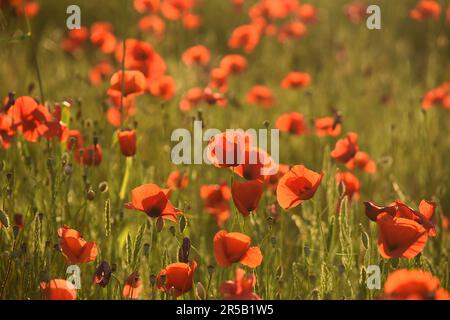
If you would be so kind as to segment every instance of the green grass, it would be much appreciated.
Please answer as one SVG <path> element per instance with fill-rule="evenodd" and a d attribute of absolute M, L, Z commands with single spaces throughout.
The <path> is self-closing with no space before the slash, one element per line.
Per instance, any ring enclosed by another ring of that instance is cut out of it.
<path fill-rule="evenodd" d="M 35 48 L 46 99 L 52 103 L 72 99 L 70 127 L 91 137 L 95 134 L 103 148 L 104 159 L 99 167 L 87 168 L 74 164 L 72 175 L 63 174 L 65 164 L 73 159 L 54 143 L 48 148 L 45 140 L 32 144 L 17 136 L 10 150 L 0 150 L 1 168 L 0 181 L 3 209 L 11 219 L 14 213 L 24 213 L 25 226 L 14 243 L 12 229 L 0 229 L 0 282 L 6 277 L 8 261 L 12 261 L 5 294 L 6 299 L 40 299 L 39 280 L 44 273 L 53 278 L 65 278 L 66 265 L 61 253 L 53 248 L 58 242 L 56 229 L 64 223 L 79 230 L 88 241 L 96 241 L 99 248 L 98 261 L 81 265 L 82 288 L 78 293 L 78 299 L 120 299 L 124 279 L 135 270 L 140 271 L 144 284 L 143 300 L 153 297 L 150 275 L 158 273 L 165 265 L 177 261 L 178 249 L 184 237 L 189 236 L 192 243 L 191 258 L 200 263 L 194 279 L 207 287 L 209 277 L 207 267 L 215 264 L 211 240 L 218 229 L 213 218 L 206 213 L 199 195 L 200 185 L 230 180 L 230 172 L 205 165 L 180 166 L 189 173 L 190 183 L 187 189 L 172 192 L 171 201 L 186 212 L 187 226 L 181 233 L 178 225 L 167 222 L 160 233 L 144 213 L 122 209 L 123 202 L 119 197 L 126 160 L 121 156 L 113 127 L 108 124 L 104 115 L 107 83 L 101 87 L 91 87 L 86 79 L 89 68 L 102 57 L 91 47 L 71 56 L 60 49 L 59 41 L 65 34 L 65 7 L 74 1 L 48 1 L 42 4 L 40 14 L 32 20 L 33 45 L 26 39 L 12 42 L 6 41 L 20 30 L 26 34 L 25 20 L 5 15 L 7 24 L 0 32 L 0 98 L 12 90 L 19 95 L 27 95 L 29 83 L 35 83 L 34 96 L 39 93 L 31 46 Z M 343 1 L 313 1 L 319 10 L 319 23 L 310 26 L 305 39 L 281 45 L 272 38 L 264 38 L 254 53 L 248 56 L 249 68 L 244 75 L 232 78 L 229 91 L 240 102 L 223 109 L 203 105 L 202 112 L 206 128 L 263 128 L 266 120 L 273 124 L 280 113 L 295 111 L 303 113 L 308 121 L 331 114 L 331 107 L 336 107 L 344 116 L 343 132 L 354 131 L 360 135 L 360 146 L 377 161 L 379 170 L 374 176 L 357 172 L 362 184 L 361 199 L 386 204 L 400 198 L 416 209 L 421 199 L 434 199 L 438 204 L 436 219 L 438 227 L 443 216 L 450 213 L 450 164 L 449 111 L 439 108 L 422 112 L 421 99 L 424 93 L 448 79 L 450 65 L 448 60 L 450 25 L 443 22 L 413 22 L 407 15 L 416 1 L 372 1 L 382 7 L 382 30 L 369 31 L 364 24 L 352 25 L 342 14 Z M 345 204 L 340 215 L 335 214 L 338 192 L 333 176 L 340 167 L 328 157 L 336 139 L 310 135 L 297 137 L 281 134 L 280 163 L 303 164 L 316 171 L 323 170 L 326 175 L 314 198 L 287 212 L 280 211 L 281 220 L 268 224 L 265 206 L 276 201 L 274 195 L 266 192 L 253 219 L 244 219 L 232 205 L 232 217 L 225 226 L 226 230 L 247 233 L 264 254 L 263 264 L 255 270 L 258 281 L 255 291 L 265 299 L 368 299 L 377 297 L 381 291 L 366 289 L 363 269 L 372 264 L 381 265 L 383 281 L 392 270 L 402 267 L 428 269 L 440 279 L 442 287 L 449 288 L 449 235 L 439 227 L 437 238 L 430 238 L 421 258 L 410 260 L 383 260 L 376 249 L 377 227 L 365 217 L 362 201 Z M 233 52 L 225 46 L 233 28 L 247 21 L 247 16 L 234 14 L 228 1 L 208 0 L 198 9 L 205 22 L 198 31 L 186 31 L 177 23 L 170 23 L 163 41 L 156 41 L 136 29 L 137 17 L 130 2 L 126 15 L 117 0 L 100 5 L 92 1 L 80 0 L 83 26 L 99 20 L 114 22 L 117 37 L 134 37 L 150 42 L 168 63 L 168 72 L 177 82 L 177 96 L 162 106 L 158 99 L 146 95 L 138 98 L 138 152 L 132 164 L 125 200 L 131 200 L 130 189 L 150 181 L 164 187 L 168 174 L 176 167 L 170 162 L 170 133 L 177 128 L 192 128 L 192 118 L 197 113 L 182 114 L 177 106 L 185 90 L 202 83 L 201 71 L 183 65 L 180 58 L 185 49 L 196 44 L 204 44 L 211 49 L 213 66 L 218 65 L 222 55 Z M 245 94 L 255 83 L 263 83 L 273 88 L 277 101 L 275 108 L 264 110 L 246 105 Z M 279 84 L 284 75 L 293 70 L 307 71 L 312 75 L 312 87 L 302 91 L 282 91 Z M 103 259 L 118 266 L 107 289 L 96 288 L 91 282 L 96 267 Z M 234 278 L 235 267 L 226 269 L 216 267 L 211 279 L 209 298 L 219 298 L 220 282 Z M 140 226 L 146 226 L 141 244 L 148 243 L 151 248 L 146 255 L 142 250 L 132 259 L 127 259 L 127 247 L 133 246 Z M 87 199 L 83 174 L 96 194 L 93 202 Z M 336 61 L 337 50 L 345 50 L 345 61 Z M 106 180 L 109 191 L 101 193 L 97 186 Z M 366 233 L 368 237 L 367 248 L 361 240 Z M 180 298 L 195 298 L 194 292 Z M 156 298 L 167 298 L 158 291 Z M 82 111 L 82 119 L 74 117 Z M 382 97 L 390 97 L 384 104 Z"/>

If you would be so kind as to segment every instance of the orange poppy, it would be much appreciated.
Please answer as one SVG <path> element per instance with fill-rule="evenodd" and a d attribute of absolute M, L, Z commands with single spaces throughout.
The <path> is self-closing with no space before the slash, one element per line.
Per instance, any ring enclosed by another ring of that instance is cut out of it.
<path fill-rule="evenodd" d="M 383 299 L 388 300 L 450 300 L 450 295 L 448 291 L 440 287 L 440 282 L 438 278 L 433 276 L 431 273 L 421 270 L 416 270 L 398 269 L 391 273 L 387 278 L 384 287 Z"/>
<path fill-rule="evenodd" d="M 234 130 L 230 131 L 228 130 L 213 137 L 209 142 L 207 148 L 207 156 L 209 161 L 215 166 L 221 168 L 234 167 L 245 162 L 245 151 L 253 144 L 253 140 L 252 136 L 245 132 L 240 130 Z"/>
<path fill-rule="evenodd" d="M 125 284 L 123 288 L 122 293 L 123 298 L 132 299 L 138 299 L 142 292 L 143 288 L 143 286 L 142 281 L 138 272 L 134 272 L 128 276 L 125 282 Z"/>
<path fill-rule="evenodd" d="M 282 81 L 281 83 L 281 87 L 285 89 L 294 88 L 303 88 L 309 86 L 311 82 L 311 78 L 309 74 L 308 73 L 300 72 L 289 72 Z"/>
<path fill-rule="evenodd" d="M 80 164 L 82 164 L 86 166 L 96 166 L 100 165 L 101 162 L 103 157 L 103 152 L 101 146 L 98 144 L 94 144 L 87 147 L 80 148 L 75 150 L 75 161 Z"/>
<path fill-rule="evenodd" d="M 68 130 L 67 135 L 66 149 L 69 150 L 75 150 L 81 148 L 83 144 L 83 137 L 80 131 L 78 130 Z"/>
<path fill-rule="evenodd" d="M 257 209 L 263 192 L 263 184 L 255 179 L 251 181 L 241 182 L 233 182 L 231 189 L 232 195 L 233 200 L 236 207 L 241 214 L 246 217 L 252 212 Z"/>
<path fill-rule="evenodd" d="M 173 207 L 172 203 L 169 201 L 170 189 L 162 189 L 154 184 L 144 184 L 132 190 L 132 201 L 124 205 L 125 208 L 145 212 L 150 218 L 161 218 L 170 220 L 177 223 L 177 215 L 181 214 L 180 210 Z"/>
<path fill-rule="evenodd" d="M 218 264 L 223 267 L 229 267 L 233 263 L 239 262 L 251 268 L 256 268 L 261 264 L 263 257 L 259 247 L 250 247 L 251 238 L 244 234 L 236 232 L 227 233 L 225 230 L 218 231 L 213 239 L 215 259 Z"/>
<path fill-rule="evenodd" d="M 82 27 L 78 29 L 69 30 L 68 37 L 62 40 L 61 45 L 62 49 L 67 52 L 73 52 L 79 50 L 84 44 L 89 36 L 89 32 L 87 28 L 86 27 Z"/>
<path fill-rule="evenodd" d="M 219 92 L 215 92 L 210 88 L 205 88 L 203 91 L 203 100 L 210 105 L 216 105 L 220 107 L 226 107 L 227 103 L 227 99 Z"/>
<path fill-rule="evenodd" d="M 366 5 L 360 1 L 355 1 L 353 2 L 345 5 L 343 9 L 344 13 L 344 14 L 352 23 L 356 24 L 360 23 L 365 19 L 366 15 L 367 5 Z"/>
<path fill-rule="evenodd" d="M 203 89 L 198 87 L 196 87 L 188 90 L 187 92 L 182 98 L 179 106 L 181 111 L 186 112 L 194 108 L 195 107 L 202 101 L 203 97 Z"/>
<path fill-rule="evenodd" d="M 192 47 L 185 50 L 182 56 L 182 61 L 187 65 L 191 65 L 195 64 L 202 65 L 208 65 L 210 61 L 210 52 L 208 48 L 202 45 L 198 45 Z"/>
<path fill-rule="evenodd" d="M 244 154 L 243 162 L 237 166 L 233 168 L 233 172 L 246 179 L 247 180 L 258 180 L 259 182 L 263 182 L 278 171 L 278 164 L 276 164 L 268 153 L 264 150 L 260 148 L 256 147 L 246 147 Z"/>
<path fill-rule="evenodd" d="M 212 88 L 216 89 L 222 92 L 226 92 L 228 88 L 228 78 L 229 74 L 227 70 L 220 68 L 215 68 L 211 70 L 210 75 L 211 79 L 209 83 L 209 87 Z"/>
<path fill-rule="evenodd" d="M 188 187 L 189 182 L 189 178 L 187 174 L 183 172 L 177 170 L 173 170 L 169 175 L 166 183 L 169 188 L 179 189 L 183 189 Z"/>
<path fill-rule="evenodd" d="M 264 107 L 265 108 L 269 108 L 273 106 L 275 102 L 275 98 L 273 94 L 271 89 L 269 87 L 261 85 L 257 85 L 253 87 L 252 87 L 248 93 L 246 97 L 246 101 L 248 104 L 255 105 L 259 105 Z"/>
<path fill-rule="evenodd" d="M 301 113 L 295 112 L 285 113 L 278 117 L 275 123 L 276 128 L 283 132 L 287 132 L 296 135 L 306 134 L 307 130 L 307 126 L 304 117 Z"/>
<path fill-rule="evenodd" d="M 162 38 L 165 32 L 165 21 L 158 16 L 156 15 L 152 15 L 148 16 L 145 16 L 140 19 L 138 23 L 138 26 L 140 30 L 145 32 L 149 32 L 155 36 L 156 37 L 160 39 Z"/>
<path fill-rule="evenodd" d="M 119 71 L 113 74 L 110 82 L 110 86 L 107 92 L 109 96 L 116 97 L 120 97 L 122 94 L 122 86 L 123 88 L 123 96 L 126 97 L 132 95 L 138 95 L 143 94 L 147 87 L 147 83 L 146 79 L 140 71 L 128 70 L 123 73 Z"/>
<path fill-rule="evenodd" d="M 178 20 L 184 16 L 186 14 L 193 8 L 195 4 L 195 0 L 164 0 L 161 4 L 161 11 L 164 16 L 165 17 L 170 20 Z"/>
<path fill-rule="evenodd" d="M 205 209 L 208 213 L 216 218 L 216 222 L 219 227 L 222 227 L 225 222 L 229 219 L 230 215 L 230 211 L 229 202 L 232 196 L 231 191 L 229 187 L 223 184 L 219 185 L 202 185 L 200 188 L 200 196 L 203 201 Z"/>
<path fill-rule="evenodd" d="M 225 300 L 260 300 L 261 298 L 254 292 L 254 288 L 256 284 L 256 278 L 255 274 L 251 274 L 245 277 L 246 271 L 240 268 L 237 268 L 235 274 L 235 281 L 226 281 L 221 284 L 220 288 L 220 292 Z"/>
<path fill-rule="evenodd" d="M 358 178 L 350 172 L 338 172 L 335 177 L 338 184 L 341 183 L 343 184 L 345 189 L 345 193 L 344 193 L 348 198 L 350 201 L 354 198 L 357 202 L 358 201 L 360 197 L 360 182 Z"/>
<path fill-rule="evenodd" d="M 189 30 L 198 28 L 201 25 L 202 21 L 201 17 L 198 15 L 188 12 L 184 14 L 182 18 L 182 21 L 184 28 Z"/>
<path fill-rule="evenodd" d="M 427 92 L 422 101 L 422 107 L 425 111 L 429 109 L 435 105 L 440 105 L 444 108 L 446 109 L 450 109 L 450 82 L 444 82 L 444 83 L 437 87 Z"/>
<path fill-rule="evenodd" d="M 112 32 L 113 27 L 111 23 L 105 22 L 97 22 L 92 25 L 90 30 L 91 36 L 90 34 L 90 39 L 92 44 L 97 47 L 104 53 L 109 54 L 114 52 L 117 44 L 116 38 Z"/>
<path fill-rule="evenodd" d="M 58 229 L 59 244 L 63 254 L 67 262 L 73 264 L 85 263 L 93 261 L 96 259 L 98 251 L 95 242 L 89 242 L 85 241 L 79 232 L 65 225 Z"/>
<path fill-rule="evenodd" d="M 290 21 L 281 26 L 278 36 L 278 40 L 282 43 L 283 43 L 291 39 L 300 39 L 306 34 L 307 30 L 306 26 L 300 21 Z"/>
<path fill-rule="evenodd" d="M 150 93 L 154 96 L 162 98 L 163 100 L 167 101 L 173 98 L 175 94 L 176 86 L 175 82 L 173 77 L 166 75 L 164 75 L 150 80 L 148 85 Z"/>
<path fill-rule="evenodd" d="M 241 73 L 247 69 L 248 64 L 246 58 L 240 55 L 236 54 L 230 54 L 223 57 L 220 63 L 220 69 L 224 70 L 229 74 L 237 74 Z"/>
<path fill-rule="evenodd" d="M 134 0 L 134 7 L 138 13 L 145 13 L 149 12 L 151 13 L 155 13 L 158 11 L 160 4 L 160 0 Z"/>
<path fill-rule="evenodd" d="M 254 25 L 248 24 L 250 25 L 243 25 L 238 27 L 233 31 L 228 43 L 230 48 L 234 49 L 242 47 L 246 53 L 251 53 L 255 49 L 258 44 L 260 40 L 260 32 L 258 27 Z"/>
<path fill-rule="evenodd" d="M 197 265 L 195 259 L 191 264 L 182 262 L 174 263 L 170 264 L 160 271 L 157 277 L 157 285 L 160 290 L 169 294 L 176 297 L 188 292 L 192 289 L 194 273 L 196 269 Z M 163 275 L 165 277 L 164 282 L 162 279 Z"/>
<path fill-rule="evenodd" d="M 13 128 L 12 124 L 12 120 L 10 116 L 6 114 L 0 113 L 0 145 L 3 149 L 7 149 L 11 147 L 11 142 L 15 134 L 15 130 Z"/>
<path fill-rule="evenodd" d="M 102 84 L 105 79 L 112 74 L 113 70 L 113 68 L 111 64 L 107 61 L 102 61 L 95 65 L 89 72 L 89 79 L 92 85 L 97 85 L 95 86 Z"/>
<path fill-rule="evenodd" d="M 120 147 L 121 153 L 126 157 L 130 157 L 135 155 L 136 153 L 136 130 L 132 129 L 134 130 L 122 130 L 118 131 L 118 139 Z"/>
<path fill-rule="evenodd" d="M 316 134 L 320 137 L 326 136 L 330 136 L 334 137 L 339 135 L 341 132 L 341 125 L 337 119 L 332 117 L 326 117 L 322 118 L 319 118 L 315 120 L 315 124 Z"/>
<path fill-rule="evenodd" d="M 302 165 L 296 165 L 289 170 L 279 181 L 277 188 L 277 200 L 279 205 L 284 209 L 290 209 L 299 205 L 304 201 L 312 198 L 317 190 L 320 184 L 324 174 L 324 172 L 318 173 L 308 169 Z"/>
<path fill-rule="evenodd" d="M 302 22 L 307 23 L 313 23 L 317 21 L 317 10 L 313 5 L 307 3 L 302 5 L 301 4 L 298 10 L 298 16 Z"/>
<path fill-rule="evenodd" d="M 363 171 L 367 173 L 375 173 L 377 168 L 374 160 L 370 159 L 369 155 L 367 153 L 360 151 L 358 151 L 353 158 L 349 160 L 346 164 L 347 168 L 351 170 L 358 168 Z"/>
<path fill-rule="evenodd" d="M 40 282 L 40 288 L 43 295 L 44 299 L 49 300 L 75 300 L 77 296 L 77 291 L 74 285 L 70 282 L 64 279 L 53 279 L 47 282 Z"/>
<path fill-rule="evenodd" d="M 269 175 L 265 181 L 264 181 L 269 187 L 271 191 L 276 192 L 276 189 L 280 179 L 283 176 L 288 172 L 290 168 L 289 165 L 282 164 L 278 164 L 278 172 L 272 175 Z"/>
<path fill-rule="evenodd" d="M 336 144 L 334 150 L 331 151 L 331 157 L 337 161 L 345 163 L 352 159 L 355 155 L 359 148 L 358 143 L 357 145 L 358 135 L 353 132 L 349 132 L 345 139 L 339 139 Z"/>
<path fill-rule="evenodd" d="M 413 8 L 410 12 L 410 17 L 415 20 L 420 21 L 431 18 L 437 20 L 438 20 L 441 12 L 441 8 L 440 3 L 434 0 L 420 0 L 417 4 L 415 8 Z"/>
<path fill-rule="evenodd" d="M 378 206 L 370 202 L 365 202 L 366 214 L 370 220 L 375 221 L 379 228 L 378 249 L 383 258 L 413 258 L 423 251 L 429 235 L 432 237 L 436 235 L 436 230 L 432 220 L 431 222 L 436 207 L 435 203 L 423 200 L 419 206 L 419 211 L 414 210 L 399 201 L 385 207 Z"/>

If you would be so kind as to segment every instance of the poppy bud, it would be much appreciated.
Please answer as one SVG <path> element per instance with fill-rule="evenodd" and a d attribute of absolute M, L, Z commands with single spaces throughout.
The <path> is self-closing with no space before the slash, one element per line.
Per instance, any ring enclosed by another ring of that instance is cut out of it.
<path fill-rule="evenodd" d="M 150 244 L 146 243 L 145 242 L 143 246 L 144 254 L 146 257 L 147 257 L 149 253 L 150 248 Z"/>
<path fill-rule="evenodd" d="M 173 237 L 174 236 L 176 235 L 176 231 L 174 226 L 170 226 L 169 230 Z"/>
<path fill-rule="evenodd" d="M 69 161 L 69 154 L 66 152 L 65 151 L 61 157 L 61 161 L 64 167 Z"/>
<path fill-rule="evenodd" d="M 87 193 L 87 195 L 86 195 L 88 200 L 91 201 L 93 201 L 95 198 L 95 191 L 90 188 Z"/>
<path fill-rule="evenodd" d="M 150 282 L 151 286 L 154 286 L 156 283 L 156 276 L 153 274 L 151 274 L 150 277 Z"/>
<path fill-rule="evenodd" d="M 270 122 L 267 120 L 266 119 L 263 123 L 264 126 L 267 130 L 270 126 Z"/>
<path fill-rule="evenodd" d="M 338 267 L 338 271 L 341 276 L 345 271 L 346 270 L 344 265 L 343 264 L 339 264 Z"/>
<path fill-rule="evenodd" d="M 186 223 L 186 218 L 183 216 L 185 215 L 183 215 L 180 220 L 180 224 L 179 229 L 180 227 L 180 233 L 183 233 L 184 229 L 185 231 Z"/>
<path fill-rule="evenodd" d="M 14 216 L 14 223 L 17 227 L 22 228 L 24 227 L 24 223 L 23 214 L 17 213 Z"/>
<path fill-rule="evenodd" d="M 7 214 L 2 210 L 0 210 L 0 224 L 6 227 L 7 229 L 9 226 L 9 218 Z"/>
<path fill-rule="evenodd" d="M 100 183 L 98 187 L 98 189 L 99 189 L 101 193 L 106 193 L 108 190 L 109 189 L 108 184 L 106 181 L 104 181 Z"/>
<path fill-rule="evenodd" d="M 134 156 L 136 153 L 136 130 L 132 129 L 134 130 L 122 130 L 118 132 L 118 139 L 121 151 L 124 156 L 129 157 Z"/>
<path fill-rule="evenodd" d="M 41 223 L 44 217 L 44 214 L 41 212 L 39 213 L 38 214 L 38 218 Z"/>
<path fill-rule="evenodd" d="M 117 264 L 116 263 L 112 263 L 111 266 L 111 272 L 115 272 L 117 269 Z"/>
<path fill-rule="evenodd" d="M 164 226 L 164 222 L 162 218 L 158 218 L 156 221 L 156 230 L 159 232 L 161 232 Z"/>
<path fill-rule="evenodd" d="M 210 276 L 212 276 L 213 272 L 214 274 L 215 269 L 216 268 L 212 265 L 208 265 L 207 269 Z"/>
<path fill-rule="evenodd" d="M 270 240 L 273 247 L 274 249 L 276 246 L 277 241 L 276 237 L 271 237 L 271 239 Z"/>
<path fill-rule="evenodd" d="M 202 282 L 198 282 L 197 285 L 197 295 L 200 300 L 206 300 L 206 292 L 204 286 L 200 283 Z"/>
<path fill-rule="evenodd" d="M 13 178 L 13 174 L 12 172 L 8 172 L 7 174 L 6 172 L 6 178 L 8 182 L 9 185 L 11 183 Z"/>
<path fill-rule="evenodd" d="M 309 246 L 304 246 L 304 252 L 305 256 L 309 256 L 310 252 L 310 250 Z"/>
<path fill-rule="evenodd" d="M 179 250 L 179 254 L 178 258 L 179 262 L 181 262 L 188 263 L 189 259 L 190 248 L 191 246 L 190 239 L 186 237 L 183 240 L 182 246 L 181 246 Z"/>

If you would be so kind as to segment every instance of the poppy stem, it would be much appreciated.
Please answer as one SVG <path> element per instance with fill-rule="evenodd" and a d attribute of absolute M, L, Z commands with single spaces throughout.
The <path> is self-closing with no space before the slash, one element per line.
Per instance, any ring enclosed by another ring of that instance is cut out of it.
<path fill-rule="evenodd" d="M 133 159 L 132 157 L 127 157 L 126 160 L 126 165 L 121 187 L 119 195 L 120 200 L 124 200 L 126 193 L 129 181 L 129 178 L 132 165 Z"/>
<path fill-rule="evenodd" d="M 13 242 L 12 250 L 9 256 L 7 269 L 5 277 L 2 283 L 2 285 L 0 291 L 0 300 L 3 300 L 6 287 L 7 283 L 11 273 L 12 265 L 12 254 L 15 250 L 16 244 L 16 240 L 14 237 Z"/>

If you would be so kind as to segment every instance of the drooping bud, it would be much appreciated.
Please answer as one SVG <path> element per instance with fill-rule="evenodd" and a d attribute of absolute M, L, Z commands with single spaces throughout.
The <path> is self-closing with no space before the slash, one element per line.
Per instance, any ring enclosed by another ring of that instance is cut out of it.
<path fill-rule="evenodd" d="M 183 240 L 183 242 L 179 250 L 179 254 L 178 256 L 179 262 L 189 263 L 189 255 L 190 251 L 191 243 L 189 238 L 185 237 Z"/>

